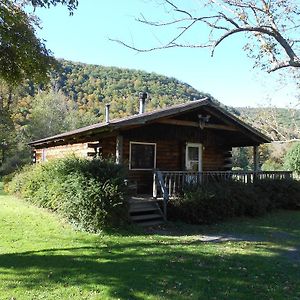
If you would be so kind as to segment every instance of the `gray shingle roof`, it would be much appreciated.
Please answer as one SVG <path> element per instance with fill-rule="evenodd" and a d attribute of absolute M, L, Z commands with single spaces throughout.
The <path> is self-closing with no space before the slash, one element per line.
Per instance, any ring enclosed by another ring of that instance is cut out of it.
<path fill-rule="evenodd" d="M 263 142 L 270 142 L 271 140 L 267 137 L 249 125 L 239 119 L 224 109 L 210 101 L 207 97 L 202 99 L 188 102 L 161 109 L 156 110 L 126 117 L 118 119 L 114 119 L 107 123 L 98 123 L 70 131 L 45 138 L 30 142 L 29 145 L 34 146 L 44 144 L 55 141 L 64 140 L 65 138 L 74 137 L 81 135 L 89 134 L 92 132 L 100 132 L 109 130 L 113 131 L 122 128 L 126 128 L 127 126 L 138 125 L 142 125 L 154 120 L 165 117 L 169 117 L 184 112 L 192 110 L 199 107 L 207 106 L 215 110 L 220 114 L 224 115 L 234 124 L 248 131 L 259 138 Z"/>

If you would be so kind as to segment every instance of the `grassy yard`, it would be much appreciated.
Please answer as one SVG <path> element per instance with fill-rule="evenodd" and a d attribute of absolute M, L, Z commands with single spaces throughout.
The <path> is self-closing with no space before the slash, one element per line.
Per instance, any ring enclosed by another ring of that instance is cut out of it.
<path fill-rule="evenodd" d="M 23 201 L 0 193 L 0 299 L 15 299 L 19 300 L 34 299 L 154 299 L 300 299 L 300 212 L 278 212 L 263 218 L 238 220 L 234 222 L 205 227 L 171 225 L 158 233 L 150 233 L 134 230 L 118 233 L 114 232 L 95 235 L 75 231 L 56 216 L 44 210 L 35 207 Z M 230 241 L 212 242 L 203 242 L 200 237 L 206 234 L 212 236 L 221 234 Z"/>

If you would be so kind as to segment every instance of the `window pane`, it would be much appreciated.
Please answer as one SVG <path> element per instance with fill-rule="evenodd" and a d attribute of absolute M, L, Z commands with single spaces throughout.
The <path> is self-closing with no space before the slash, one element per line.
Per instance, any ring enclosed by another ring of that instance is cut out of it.
<path fill-rule="evenodd" d="M 136 144 L 132 143 L 131 146 L 131 168 L 134 169 L 152 169 L 154 168 L 155 150 L 155 145 L 143 144 Z"/>
<path fill-rule="evenodd" d="M 191 161 L 190 164 L 190 170 L 193 171 L 199 171 L 199 162 L 195 161 Z"/>
<path fill-rule="evenodd" d="M 198 161 L 199 159 L 199 148 L 197 147 L 188 147 L 188 158 L 189 160 Z"/>

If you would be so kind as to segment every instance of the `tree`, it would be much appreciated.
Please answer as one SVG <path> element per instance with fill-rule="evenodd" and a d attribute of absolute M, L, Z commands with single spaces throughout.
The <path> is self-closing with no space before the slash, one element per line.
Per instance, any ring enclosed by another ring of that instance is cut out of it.
<path fill-rule="evenodd" d="M 285 158 L 287 153 L 293 144 L 291 141 L 282 141 L 278 142 L 274 142 L 269 144 L 265 144 L 260 146 L 260 150 L 263 149 L 264 151 L 263 160 L 261 160 L 263 163 L 261 168 L 263 171 L 286 170 L 287 167 L 285 162 Z"/>
<path fill-rule="evenodd" d="M 263 133 L 268 136 L 275 141 L 292 141 L 300 138 L 300 111 L 296 109 L 288 108 L 277 108 L 269 104 L 269 107 L 261 107 L 249 109 L 245 109 L 241 108 L 239 117 L 248 123 L 255 127 Z"/>
<path fill-rule="evenodd" d="M 50 6 L 55 6 L 58 4 L 66 5 L 70 12 L 72 14 L 75 9 L 77 8 L 78 4 L 78 0 L 30 0 L 26 2 L 28 2 L 34 7 L 39 7 L 50 8 Z"/>
<path fill-rule="evenodd" d="M 300 41 L 298 32 L 300 25 L 300 7 L 296 0 L 209 0 L 197 1 L 193 8 L 191 1 L 168 0 L 162 0 L 166 13 L 167 11 L 166 19 L 162 21 L 154 21 L 142 15 L 137 20 L 142 23 L 155 27 L 162 27 L 167 28 L 171 32 L 175 32 L 169 40 L 161 45 L 148 49 L 141 49 L 119 40 L 114 40 L 128 47 L 138 51 L 151 51 L 157 49 L 179 47 L 202 48 L 206 48 L 210 47 L 213 55 L 217 47 L 226 39 L 234 35 L 242 33 L 249 39 L 244 45 L 244 49 L 249 56 L 255 59 L 255 63 L 270 72 L 272 72 L 287 67 L 300 68 Z"/>
<path fill-rule="evenodd" d="M 35 28 L 39 26 L 39 20 L 35 15 L 25 12 L 24 6 L 30 4 L 34 7 L 49 7 L 60 3 L 67 6 L 71 14 L 78 4 L 76 0 L 33 0 L 29 1 L 7 0 L 0 0 L 0 77 L 10 85 L 15 85 L 20 83 L 25 79 L 29 79 L 36 82 L 42 82 L 47 80 L 48 76 L 48 72 L 55 64 L 55 60 L 52 56 L 51 51 L 47 49 L 43 41 L 37 37 Z"/>
<path fill-rule="evenodd" d="M 241 170 L 248 171 L 252 169 L 251 162 L 252 154 L 251 150 L 253 150 L 249 147 L 241 147 L 237 148 L 233 148 L 232 152 L 233 160 L 233 168 L 236 170 L 243 169 Z"/>
<path fill-rule="evenodd" d="M 14 125 L 9 113 L 7 110 L 0 110 L 0 165 L 2 164 L 5 159 L 6 153 L 10 145 L 10 143 L 14 134 Z"/>
<path fill-rule="evenodd" d="M 287 153 L 284 158 L 285 165 L 288 169 L 293 171 L 300 175 L 300 143 L 297 143 L 291 147 Z"/>
<path fill-rule="evenodd" d="M 29 122 L 26 128 L 26 135 L 29 140 L 34 140 L 57 134 L 65 131 L 68 129 L 66 125 L 67 108 L 66 103 L 65 97 L 60 93 L 49 92 L 45 92 L 37 94 L 31 101 L 32 107 L 30 114 Z"/>

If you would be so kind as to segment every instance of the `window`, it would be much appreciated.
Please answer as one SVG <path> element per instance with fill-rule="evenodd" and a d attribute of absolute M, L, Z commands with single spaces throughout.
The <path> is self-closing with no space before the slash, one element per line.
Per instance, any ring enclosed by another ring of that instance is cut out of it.
<path fill-rule="evenodd" d="M 132 170 L 150 170 L 155 168 L 156 166 L 156 145 L 157 144 L 153 143 L 152 143 L 130 142 L 130 157 L 129 168 Z"/>
<path fill-rule="evenodd" d="M 186 169 L 192 171 L 196 171 L 198 172 L 202 170 L 202 146 L 201 144 L 191 143 L 187 143 L 186 148 Z"/>

